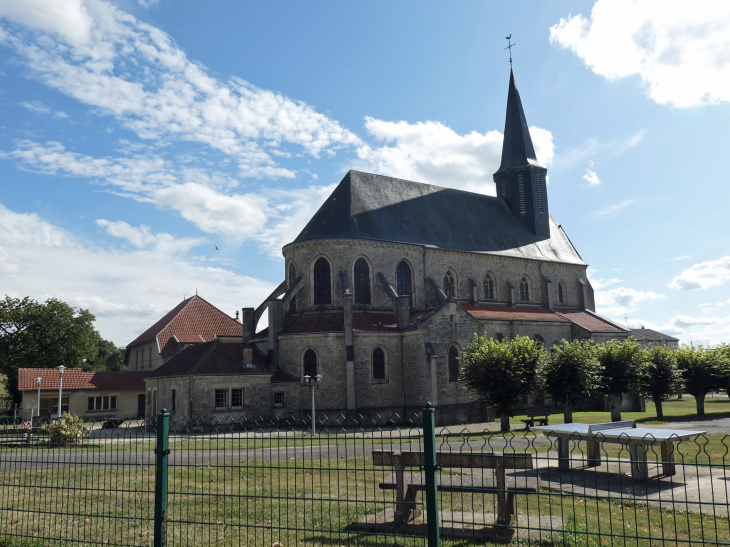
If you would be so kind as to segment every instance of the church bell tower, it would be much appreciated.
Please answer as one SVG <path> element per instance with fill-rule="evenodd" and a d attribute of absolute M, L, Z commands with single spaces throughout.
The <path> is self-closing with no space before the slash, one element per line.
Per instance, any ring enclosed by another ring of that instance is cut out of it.
<path fill-rule="evenodd" d="M 498 197 L 504 199 L 512 212 L 530 232 L 541 238 L 550 238 L 548 199 L 546 188 L 546 180 L 547 169 L 538 162 L 536 156 L 518 91 L 515 82 L 514 75 L 511 69 L 510 76 L 502 155 L 500 169 L 493 175 Z"/>

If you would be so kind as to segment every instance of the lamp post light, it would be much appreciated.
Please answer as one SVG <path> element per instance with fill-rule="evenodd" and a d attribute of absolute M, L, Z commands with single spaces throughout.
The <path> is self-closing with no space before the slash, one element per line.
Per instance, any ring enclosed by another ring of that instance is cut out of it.
<path fill-rule="evenodd" d="M 312 435 L 316 434 L 315 404 L 315 394 L 314 396 L 315 387 L 318 387 L 322 378 L 321 374 L 318 374 L 314 376 L 305 375 L 304 378 L 305 384 L 310 387 L 311 392 L 312 410 Z"/>
<path fill-rule="evenodd" d="M 58 408 L 58 417 L 60 420 L 62 413 L 62 396 L 63 374 L 66 368 L 62 365 L 58 365 L 57 369 L 59 372 L 60 378 L 59 385 Z"/>
<path fill-rule="evenodd" d="M 36 378 L 37 388 L 37 413 L 39 424 L 40 427 L 40 416 L 41 394 L 41 386 L 42 380 L 41 376 Z M 32 422 L 31 420 L 31 424 L 32 426 Z"/>

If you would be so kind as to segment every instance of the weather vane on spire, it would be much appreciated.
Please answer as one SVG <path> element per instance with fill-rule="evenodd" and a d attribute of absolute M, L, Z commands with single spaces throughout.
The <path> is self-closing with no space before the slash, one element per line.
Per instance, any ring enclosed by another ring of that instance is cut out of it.
<path fill-rule="evenodd" d="M 508 47 L 503 49 L 505 49 L 505 50 L 509 49 L 509 53 L 510 55 L 509 59 L 511 71 L 512 69 L 512 63 L 511 48 L 515 45 L 517 44 L 511 44 L 511 39 L 512 35 L 510 33 L 509 37 L 504 38 L 508 40 Z"/>

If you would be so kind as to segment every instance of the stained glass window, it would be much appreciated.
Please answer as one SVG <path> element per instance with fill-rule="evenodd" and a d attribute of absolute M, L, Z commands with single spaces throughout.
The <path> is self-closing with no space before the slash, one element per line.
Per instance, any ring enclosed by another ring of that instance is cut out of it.
<path fill-rule="evenodd" d="M 412 290 L 411 269 L 409 265 L 406 261 L 401 261 L 398 265 L 396 275 L 397 292 L 400 297 L 405 295 L 411 297 L 408 304 L 412 306 Z"/>
<path fill-rule="evenodd" d="M 447 271 L 444 276 L 444 283 L 443 288 L 445 295 L 449 298 L 453 298 L 455 295 L 455 284 L 453 275 L 451 271 Z"/>
<path fill-rule="evenodd" d="M 373 351 L 372 358 L 373 374 L 373 378 L 377 380 L 385 379 L 385 357 L 384 352 L 381 348 L 377 348 Z"/>
<path fill-rule="evenodd" d="M 558 295 L 559 303 L 563 303 L 564 299 L 563 293 L 563 289 L 561 284 L 559 284 L 558 287 Z"/>
<path fill-rule="evenodd" d="M 371 296 L 370 279 L 369 266 L 366 260 L 361 257 L 355 262 L 354 269 L 354 288 L 355 292 L 354 297 L 356 304 L 367 305 L 371 304 Z"/>
<path fill-rule="evenodd" d="M 457 381 L 459 376 L 458 349 L 454 346 L 449 347 L 448 360 L 448 365 L 449 381 L 452 382 Z"/>
<path fill-rule="evenodd" d="M 484 296 L 485 300 L 490 300 L 494 299 L 494 292 L 493 279 L 490 273 L 487 273 L 484 279 Z"/>
<path fill-rule="evenodd" d="M 331 304 L 331 271 L 329 262 L 325 258 L 321 257 L 316 262 L 314 266 L 314 305 L 327 305 Z"/>
<path fill-rule="evenodd" d="M 312 377 L 316 376 L 318 372 L 317 359 L 317 355 L 311 348 L 305 352 L 304 357 L 304 375 Z"/>
<path fill-rule="evenodd" d="M 520 300 L 525 301 L 530 301 L 529 290 L 529 284 L 526 278 L 527 277 L 523 277 L 520 282 Z"/>

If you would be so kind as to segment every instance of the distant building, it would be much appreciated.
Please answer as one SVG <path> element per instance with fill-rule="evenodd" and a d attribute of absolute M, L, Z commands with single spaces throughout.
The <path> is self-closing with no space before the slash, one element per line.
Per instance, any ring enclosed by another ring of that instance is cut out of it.
<path fill-rule="evenodd" d="M 643 327 L 631 329 L 631 334 L 637 342 L 641 343 L 646 347 L 667 346 L 673 348 L 678 348 L 679 344 L 679 339 L 670 336 L 651 329 L 647 329 Z"/>
<path fill-rule="evenodd" d="M 124 363 L 130 371 L 141 370 L 154 370 L 174 356 L 182 352 L 185 348 L 211 341 L 221 336 L 241 336 L 241 324 L 197 295 L 184 300 L 128 345 L 125 352 Z"/>
<path fill-rule="evenodd" d="M 63 377 L 63 384 L 61 410 L 86 419 L 103 420 L 111 418 L 145 417 L 145 386 L 144 379 L 150 371 L 128 372 L 124 371 L 86 372 L 79 369 L 66 368 Z M 38 416 L 38 391 L 37 378 L 41 378 L 40 416 L 42 420 L 47 420 L 58 415 L 59 373 L 57 369 L 20 368 L 18 372 L 18 388 L 22 395 L 21 409 L 23 419 L 30 419 L 31 415 Z"/>

